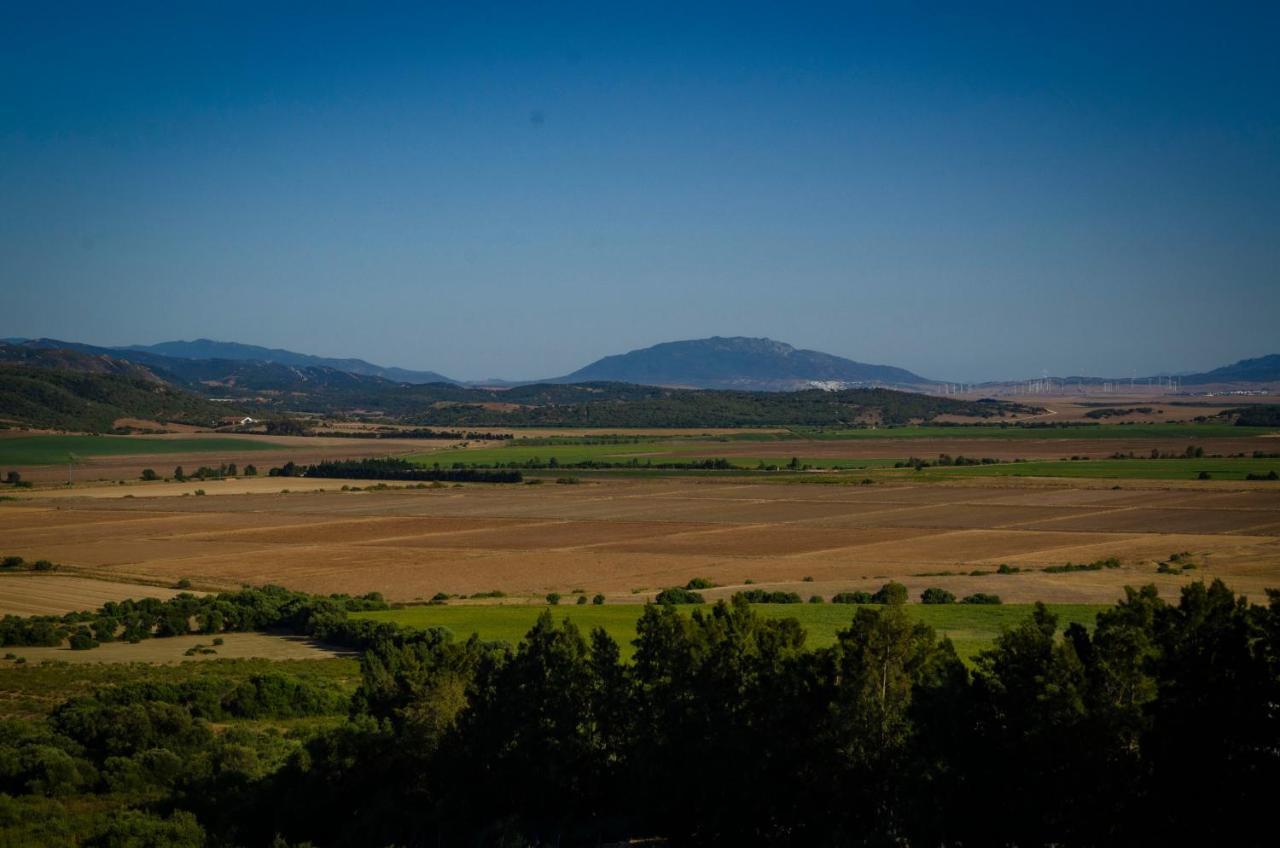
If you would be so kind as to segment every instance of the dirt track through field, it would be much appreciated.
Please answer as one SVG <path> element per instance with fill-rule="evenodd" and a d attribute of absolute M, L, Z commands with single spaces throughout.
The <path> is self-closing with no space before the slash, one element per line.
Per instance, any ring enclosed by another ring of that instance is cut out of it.
<path fill-rule="evenodd" d="M 210 484 L 207 497 L 181 497 L 179 484 L 73 490 L 0 505 L 0 553 L 65 562 L 80 575 L 171 584 L 184 576 L 206 590 L 272 582 L 315 592 L 381 592 L 392 600 L 426 599 L 438 592 L 468 594 L 498 589 L 520 598 L 577 588 L 605 593 L 612 602 L 644 600 L 660 588 L 703 576 L 723 585 L 712 598 L 753 583 L 811 594 L 871 588 L 892 577 L 915 591 L 934 584 L 960 592 L 992 591 L 1011 601 L 1107 602 L 1119 596 L 1123 586 L 1154 582 L 1168 591 L 1190 579 L 1220 575 L 1238 590 L 1260 598 L 1264 587 L 1280 585 L 1280 490 L 1126 483 L 1122 490 L 1090 483 L 1038 483 L 992 479 L 959 485 L 893 483 L 872 486 L 790 485 L 688 478 L 655 480 L 617 479 L 571 486 L 473 486 L 368 492 L 278 492 L 291 481 Z M 1039 571 L 1043 566 L 1111 557 L 1124 561 L 1119 570 L 1050 575 Z M 1157 574 L 1156 563 L 1180 551 L 1190 551 L 1197 568 L 1182 575 Z M 1004 564 L 1037 570 L 1029 574 L 968 576 Z"/>

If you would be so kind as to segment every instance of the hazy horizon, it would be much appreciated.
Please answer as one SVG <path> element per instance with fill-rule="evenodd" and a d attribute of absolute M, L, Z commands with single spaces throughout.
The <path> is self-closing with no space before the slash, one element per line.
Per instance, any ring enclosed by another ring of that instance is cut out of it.
<path fill-rule="evenodd" d="M 949 10 L 944 5 L 875 12 L 823 5 L 587 6 L 350 9 L 265 10 L 244 3 L 189 9 L 71 5 L 14 10 L 0 44 L 0 336 L 49 337 L 113 346 L 205 337 L 442 373 L 456 379 L 530 379 L 565 375 L 601 357 L 669 341 L 715 336 L 760 336 L 869 363 L 895 365 L 933 379 L 972 382 L 1049 374 L 1115 376 L 1202 371 L 1280 349 L 1280 55 L 1270 43 L 1280 7 L 1205 11 L 1193 6 L 1161 7 L 1159 14 L 1110 8 Z"/>

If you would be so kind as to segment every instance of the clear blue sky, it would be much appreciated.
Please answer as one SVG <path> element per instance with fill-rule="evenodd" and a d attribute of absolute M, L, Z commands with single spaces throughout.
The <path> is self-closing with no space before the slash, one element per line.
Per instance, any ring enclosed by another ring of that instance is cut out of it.
<path fill-rule="evenodd" d="M 602 356 L 662 341 L 711 335 L 759 335 L 944 379 L 1197 370 L 1280 349 L 1280 4 L 910 4 L 417 3 L 370 13 L 362 3 L 47 3 L 9 4 L 0 31 L 0 336 L 53 336 L 111 345 L 203 336 L 430 369 L 461 378 L 550 376 Z"/>

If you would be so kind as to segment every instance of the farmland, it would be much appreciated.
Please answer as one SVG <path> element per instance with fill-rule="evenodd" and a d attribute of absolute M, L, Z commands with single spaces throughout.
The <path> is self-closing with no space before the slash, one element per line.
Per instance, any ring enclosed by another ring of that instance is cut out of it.
<path fill-rule="evenodd" d="M 117 436 L 50 435 L 24 437 L 0 438 L 0 466 L 5 468 L 22 466 L 66 463 L 74 456 L 79 457 L 112 457 L 142 455 L 184 454 L 278 450 L 280 445 L 260 440 L 230 437 L 201 437 L 166 439 Z"/>
<path fill-rule="evenodd" d="M 1034 432 L 992 428 L 896 429 L 890 437 L 765 432 L 545 434 L 509 442 L 279 437 L 85 439 L 126 452 L 86 457 L 67 486 L 65 465 L 21 466 L 35 487 L 7 489 L 0 503 L 0 555 L 53 560 L 58 569 L 0 573 L 0 612 L 61 614 L 131 598 L 150 598 L 114 622 L 110 609 L 58 619 L 52 641 L 38 638 L 43 622 L 10 622 L 0 673 L 0 715 L 33 730 L 0 745 L 3 762 L 42 764 L 52 738 L 75 754 L 76 773 L 103 775 L 60 799 L 23 794 L 18 844 L 83 844 L 129 805 L 195 797 L 231 814 L 198 820 L 230 844 L 266 843 L 284 826 L 293 838 L 326 845 L 329 833 L 356 826 L 356 845 L 404 809 L 461 809 L 492 774 L 508 774 L 511 739 L 538 739 L 549 714 L 611 730 L 592 743 L 636 785 L 664 786 L 684 775 L 688 758 L 723 764 L 726 750 L 764 752 L 782 771 L 754 771 L 755 757 L 739 760 L 715 783 L 763 787 L 762 804 L 802 772 L 795 761 L 826 762 L 816 737 L 856 745 L 862 714 L 859 669 L 882 667 L 878 639 L 902 651 L 900 694 L 945 692 L 944 709 L 921 712 L 920 739 L 977 739 L 978 760 L 951 753 L 947 769 L 986 769 L 992 751 L 1016 750 L 1026 739 L 999 737 L 997 715 L 968 714 L 991 689 L 1024 669 L 1038 705 L 1054 703 L 1037 680 L 1079 686 L 1124 667 L 1150 692 L 1164 692 L 1197 665 L 1177 652 L 1223 633 L 1262 632 L 1264 609 L 1226 601 L 1219 579 L 1257 604 L 1280 580 L 1280 484 L 1240 479 L 1276 466 L 1266 434 L 1162 425 L 1046 428 Z M 412 456 L 420 464 L 536 464 L 520 483 L 400 486 L 353 479 L 278 477 L 142 482 L 137 468 L 253 461 L 257 466 L 386 455 Z M 245 806 L 223 786 L 270 786 L 307 800 L 306 809 L 367 809 L 357 820 L 278 816 L 290 803 Z M 702 624 L 686 618 L 695 607 L 646 606 L 662 589 L 707 580 Z M 837 593 L 873 592 L 890 580 L 907 587 L 906 607 L 834 604 Z M 387 789 L 384 773 L 451 776 L 429 790 L 445 807 Z M 756 590 L 822 597 L 823 603 L 757 604 L 727 612 L 710 604 Z M 707 719 L 666 740 L 649 721 L 678 702 Z M 139 609 L 152 610 L 140 642 L 121 634 L 85 649 L 85 628 L 132 627 Z M 1174 617 L 1169 606 L 1189 584 L 1218 595 L 1206 612 Z M 1151 585 L 1159 594 L 1128 601 L 1151 616 L 1097 616 L 1133 587 Z M 921 604 L 921 593 L 935 587 L 956 595 L 998 595 L 1002 604 Z M 127 784 L 174 757 L 184 764 L 181 784 Z M 893 467 L 911 456 L 934 462 L 942 455 L 1003 459 L 996 465 Z M 1134 637 L 1171 659 L 1135 666 L 1116 651 Z M 861 783 L 844 783 L 828 798 L 826 777 L 800 794 L 835 809 Z M 353 607 L 327 596 L 273 604 L 266 583 L 321 595 L 361 596 Z M 189 607 L 264 612 L 254 625 L 217 623 Z M 655 782 L 644 769 L 655 738 L 677 766 Z M 1065 725 L 1073 738 L 1109 714 L 1097 710 Z M 656 470 L 721 457 L 731 469 Z M 525 771 L 541 776 L 551 755 L 536 747 Z M 150 710 L 185 731 L 144 730 Z M 684 803 L 705 781 L 701 774 L 672 797 Z M 1146 457 L 1153 450 L 1179 459 L 1108 459 L 1116 451 Z M 1091 692 L 1069 691 L 1073 705 L 1103 703 Z M 394 806 L 382 808 L 361 794 L 366 786 Z M 580 461 L 625 467 L 561 470 Z M 498 784 L 503 798 L 531 783 Z M 554 746 L 577 731 L 552 728 Z M 674 832 L 662 821 L 640 834 Z M 369 651 L 359 666 L 347 650 Z"/>
<path fill-rule="evenodd" d="M 925 472 L 890 472 L 875 485 L 789 485 L 750 477 L 618 477 L 604 473 L 573 486 L 475 485 L 429 489 L 342 491 L 336 480 L 317 491 L 313 481 L 282 479 L 71 488 L 0 503 L 1 553 L 64 563 L 62 574 L 170 586 L 183 577 L 205 590 L 274 583 L 312 592 L 381 592 L 391 601 L 426 600 L 439 592 L 468 595 L 497 589 L 524 599 L 580 588 L 605 594 L 611 603 L 636 603 L 699 575 L 721 585 L 708 596 L 724 597 L 752 582 L 764 586 L 827 596 L 899 579 L 914 593 L 936 584 L 962 595 L 980 591 L 1000 594 L 1006 602 L 1107 603 L 1118 597 L 1123 586 L 1153 582 L 1169 593 L 1191 578 L 1221 577 L 1255 598 L 1276 581 L 1280 533 L 1280 486 L 1226 481 L 1038 481 L 1033 478 L 967 477 L 954 483 L 914 480 Z M 1118 556 L 1124 567 L 1108 572 L 1053 574 L 1043 567 Z M 1161 573 L 1157 564 L 1182 550 L 1194 554 L 1195 573 Z M 991 574 L 1001 563 L 1028 569 L 1017 574 Z M 840 477 L 791 475 L 791 479 L 840 481 Z M 209 496 L 187 498 L 197 484 Z"/>

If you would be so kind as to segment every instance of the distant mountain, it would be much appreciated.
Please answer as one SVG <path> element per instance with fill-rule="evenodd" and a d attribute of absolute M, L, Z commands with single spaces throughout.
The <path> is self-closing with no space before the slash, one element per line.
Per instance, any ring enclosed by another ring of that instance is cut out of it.
<path fill-rule="evenodd" d="M 173 358 L 204 360 L 231 360 L 268 362 L 299 367 L 322 367 L 359 375 L 380 377 L 392 381 L 418 384 L 442 382 L 451 383 L 459 382 L 432 371 L 421 371 L 376 365 L 357 358 L 331 358 L 304 354 L 282 349 L 272 349 L 259 346 L 202 339 L 191 341 L 172 341 L 149 345 L 134 345 L 120 350 L 150 353 Z"/>
<path fill-rule="evenodd" d="M 1280 354 L 1273 354 L 1257 358 L 1244 360 L 1203 373 L 1186 375 L 1180 378 L 1182 385 L 1199 385 L 1219 383 L 1250 382 L 1280 382 Z"/>
<path fill-rule="evenodd" d="M 801 349 L 765 338 L 713 337 L 706 339 L 670 342 L 620 355 L 608 356 L 553 382 L 572 383 L 591 381 L 607 381 L 654 385 L 725 389 L 783 391 L 817 387 L 841 387 L 883 385 L 915 386 L 932 382 L 907 370 L 890 366 L 865 364 L 829 354 Z"/>

